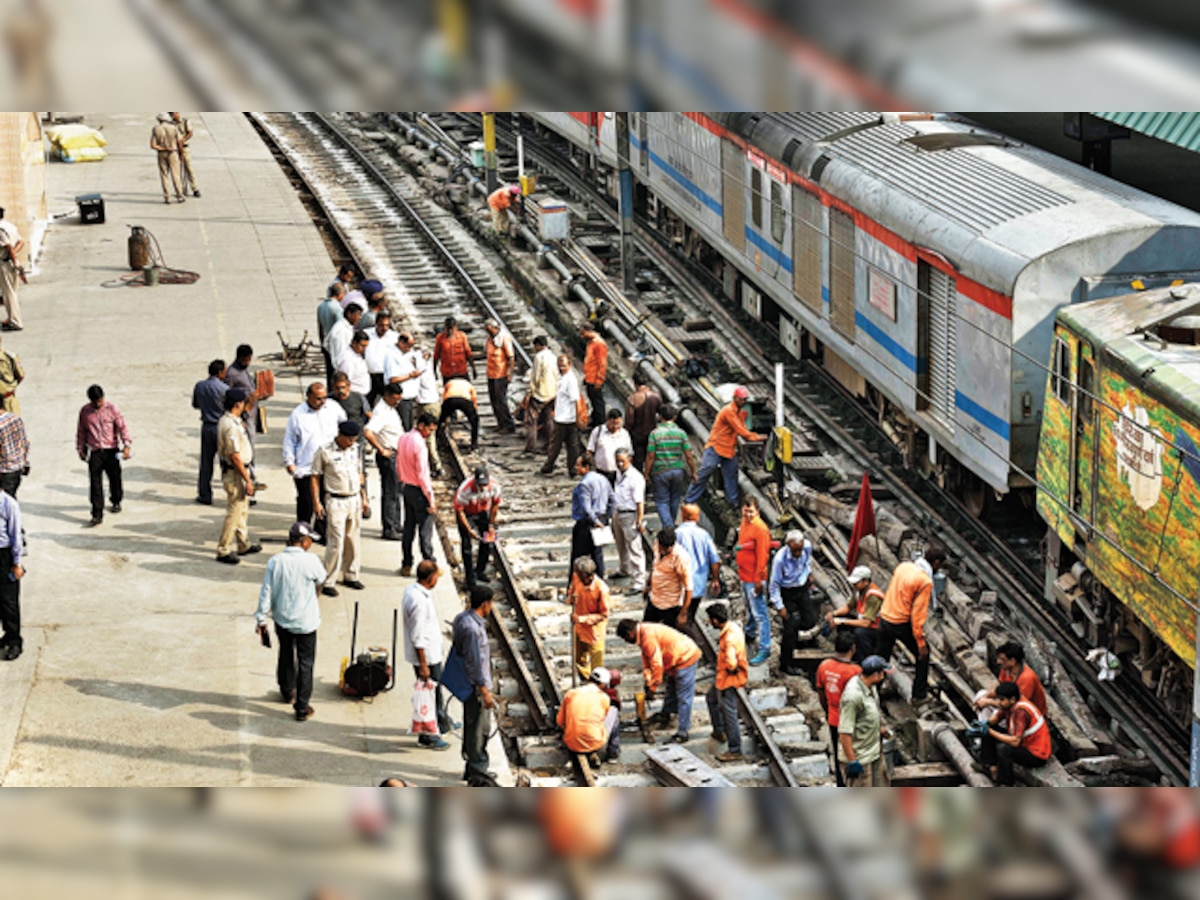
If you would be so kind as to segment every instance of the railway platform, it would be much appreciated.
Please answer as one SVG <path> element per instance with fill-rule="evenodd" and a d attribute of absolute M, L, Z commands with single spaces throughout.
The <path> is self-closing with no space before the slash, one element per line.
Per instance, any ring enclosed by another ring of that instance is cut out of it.
<path fill-rule="evenodd" d="M 101 163 L 50 166 L 48 199 L 51 215 L 71 213 L 78 194 L 100 193 L 106 204 L 106 223 L 85 226 L 69 214 L 51 223 L 35 275 L 22 293 L 25 329 L 4 336 L 4 349 L 21 357 L 28 377 L 18 391 L 30 440 L 32 470 L 20 490 L 30 555 L 22 595 L 25 654 L 0 670 L 0 784 L 30 786 L 375 784 L 394 775 L 421 785 L 456 785 L 463 769 L 457 736 L 444 754 L 421 750 L 409 734 L 411 669 L 401 661 L 395 690 L 364 703 L 341 697 L 337 687 L 339 664 L 349 649 L 354 600 L 361 601 L 358 646 L 390 643 L 391 618 L 410 580 L 399 577 L 399 544 L 381 542 L 377 515 L 364 524 L 364 590 L 323 599 L 311 721 L 299 724 L 276 696 L 275 651 L 262 648 L 253 631 L 253 613 L 266 560 L 281 549 L 294 513 L 294 492 L 279 455 L 284 422 L 319 369 L 305 377 L 279 367 L 280 333 L 292 345 L 315 331 L 315 306 L 334 272 L 328 251 L 298 195 L 248 121 L 238 113 L 194 115 L 193 157 L 203 196 L 164 206 L 149 140 L 153 114 L 87 115 L 86 124 L 103 129 L 109 156 Z M 269 486 L 249 515 L 251 535 L 265 551 L 229 568 L 213 561 L 223 507 L 195 504 L 199 428 L 190 393 L 213 357 L 229 361 L 240 342 L 255 347 L 255 367 L 277 368 L 276 397 L 267 403 L 269 431 L 258 438 L 258 478 Z M 133 436 L 133 457 L 125 463 L 125 510 L 88 529 L 87 472 L 73 450 L 76 415 L 92 382 L 100 384 L 125 415 Z M 151 232 L 167 266 L 199 275 L 193 284 L 113 285 L 129 274 L 126 242 L 133 224 Z M 448 624 L 462 604 L 448 576 L 436 591 L 439 615 Z M 502 783 L 512 783 L 498 740 L 491 757 Z M 378 477 L 371 473 L 371 493 L 378 497 Z"/>

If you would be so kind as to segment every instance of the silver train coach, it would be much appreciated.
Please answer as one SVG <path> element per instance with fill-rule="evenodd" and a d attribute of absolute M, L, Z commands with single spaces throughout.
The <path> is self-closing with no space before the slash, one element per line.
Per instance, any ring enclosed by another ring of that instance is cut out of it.
<path fill-rule="evenodd" d="M 816 357 L 845 387 L 874 406 L 915 463 L 958 492 L 977 515 L 994 497 L 1031 488 L 1055 311 L 1059 306 L 1200 277 L 1200 215 L 1042 151 L 946 116 L 928 114 L 631 112 L 631 166 L 648 190 L 659 225 L 683 232 L 683 244 L 714 268 L 731 300 L 771 329 L 793 357 Z M 614 114 L 602 113 L 534 113 L 533 118 L 610 166 L 616 166 Z"/>

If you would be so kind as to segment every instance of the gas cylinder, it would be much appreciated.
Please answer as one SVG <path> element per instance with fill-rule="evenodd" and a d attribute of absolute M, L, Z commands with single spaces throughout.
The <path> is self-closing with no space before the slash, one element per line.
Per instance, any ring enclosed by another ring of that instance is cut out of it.
<path fill-rule="evenodd" d="M 128 241 L 128 256 L 130 269 L 135 271 L 142 270 L 151 263 L 151 247 L 148 233 L 143 227 L 134 225 Z"/>

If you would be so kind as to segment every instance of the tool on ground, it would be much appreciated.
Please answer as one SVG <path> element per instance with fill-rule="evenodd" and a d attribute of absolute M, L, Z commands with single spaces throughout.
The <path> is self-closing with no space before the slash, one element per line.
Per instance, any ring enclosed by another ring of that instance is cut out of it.
<path fill-rule="evenodd" d="M 371 646 L 364 653 L 355 655 L 358 621 L 359 605 L 356 601 L 353 622 L 350 655 L 343 659 L 339 685 L 343 694 L 361 699 L 373 697 L 381 692 L 388 691 L 394 687 L 394 671 L 389 659 L 387 648 Z M 398 611 L 393 609 L 392 647 L 391 656 L 394 661 L 396 650 Z"/>
<path fill-rule="evenodd" d="M 635 703 L 638 725 L 644 741 L 648 744 L 653 745 L 655 741 L 646 717 L 646 698 L 644 692 L 639 691 L 635 693 Z"/>

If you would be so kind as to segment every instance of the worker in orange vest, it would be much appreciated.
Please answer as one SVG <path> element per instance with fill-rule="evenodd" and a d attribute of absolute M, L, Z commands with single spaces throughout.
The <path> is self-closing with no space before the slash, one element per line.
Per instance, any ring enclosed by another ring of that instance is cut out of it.
<path fill-rule="evenodd" d="M 932 576 L 916 563 L 904 561 L 897 566 L 890 581 L 880 613 L 881 619 L 878 652 L 884 659 L 889 659 L 897 641 L 907 647 L 916 659 L 916 668 L 913 681 L 912 698 L 914 703 L 924 700 L 928 691 L 929 650 L 925 632 L 925 628 L 933 587 Z M 925 554 L 925 558 L 934 573 L 944 565 L 947 549 L 939 542 L 932 542 Z"/>
<path fill-rule="evenodd" d="M 507 213 L 515 197 L 519 195 L 521 190 L 518 184 L 502 185 L 490 194 L 487 201 L 491 213 L 493 232 L 496 236 L 508 233 L 508 222 Z"/>
<path fill-rule="evenodd" d="M 677 743 L 688 742 L 698 663 L 702 652 L 692 639 L 669 625 L 623 619 L 618 625 L 618 637 L 630 644 L 637 644 L 641 651 L 646 699 L 650 700 L 658 689 L 665 686 L 664 704 L 654 723 L 659 727 L 668 727 L 672 716 L 678 711 L 678 727 L 671 740 Z"/>
<path fill-rule="evenodd" d="M 737 689 L 748 685 L 748 664 L 744 634 L 739 624 L 729 620 L 728 607 L 723 603 L 713 603 L 705 608 L 710 626 L 720 634 L 714 685 L 705 695 L 713 727 L 713 740 L 727 742 L 727 751 L 717 755 L 718 762 L 737 762 L 743 759 L 738 713 Z"/>
<path fill-rule="evenodd" d="M 826 621 L 834 627 L 851 629 L 855 642 L 855 661 L 860 662 L 867 657 L 876 653 L 880 623 L 880 612 L 886 595 L 872 580 L 870 566 L 860 565 L 854 568 L 848 577 L 848 581 L 855 594 L 844 606 L 826 615 Z"/>
<path fill-rule="evenodd" d="M 1028 700 L 1022 699 L 1017 685 L 1012 682 L 1001 682 L 996 689 L 996 701 L 999 709 L 987 723 L 988 729 L 982 740 L 981 762 L 989 768 L 991 777 L 999 786 L 1012 786 L 1014 782 L 1013 765 L 1019 764 L 1028 768 L 1036 768 L 1045 765 L 1052 753 L 1051 737 L 1045 717 Z"/>
<path fill-rule="evenodd" d="M 563 742 L 570 751 L 589 755 L 588 763 L 594 768 L 598 768 L 602 760 L 609 761 L 619 759 L 620 745 L 618 712 L 605 691 L 611 680 L 610 672 L 605 667 L 595 667 L 586 683 L 567 692 L 558 711 L 557 723 L 563 730 Z"/>

